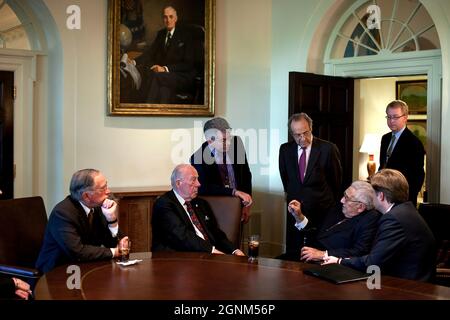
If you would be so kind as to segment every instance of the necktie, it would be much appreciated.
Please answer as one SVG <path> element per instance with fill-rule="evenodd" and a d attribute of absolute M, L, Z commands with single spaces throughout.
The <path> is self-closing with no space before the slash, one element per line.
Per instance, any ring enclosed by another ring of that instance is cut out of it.
<path fill-rule="evenodd" d="M 386 155 L 386 163 L 390 157 L 391 157 L 394 145 L 396 138 L 395 134 L 392 133 L 392 135 L 388 149 Z"/>
<path fill-rule="evenodd" d="M 299 166 L 300 180 L 303 183 L 306 167 L 306 148 L 302 147 L 302 153 L 299 159 L 298 166 Z"/>
<path fill-rule="evenodd" d="M 218 165 L 220 173 L 224 186 L 228 188 L 231 187 L 230 184 L 230 180 L 227 166 L 226 161 L 226 153 L 223 153 L 222 156 L 222 163 L 219 163 Z"/>
<path fill-rule="evenodd" d="M 94 209 L 92 208 L 91 208 L 89 213 L 88 215 L 88 219 L 89 225 L 92 229 L 93 219 Z"/>
<path fill-rule="evenodd" d="M 188 201 L 186 201 L 185 203 L 188 212 L 192 221 L 192 222 L 195 226 L 203 235 L 205 240 L 208 240 L 208 237 L 195 212 L 193 208 L 191 203 Z"/>
<path fill-rule="evenodd" d="M 168 32 L 166 37 L 165 48 L 166 49 L 169 47 L 171 38 L 171 34 L 172 33 Z"/>

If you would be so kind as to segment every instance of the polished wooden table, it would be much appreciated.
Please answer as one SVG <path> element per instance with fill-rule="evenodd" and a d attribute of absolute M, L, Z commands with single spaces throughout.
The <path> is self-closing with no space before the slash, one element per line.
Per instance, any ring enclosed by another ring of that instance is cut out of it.
<path fill-rule="evenodd" d="M 367 300 L 423 300 L 450 299 L 450 288 L 385 276 L 381 277 L 381 290 L 369 290 L 364 281 L 336 285 L 320 279 L 304 274 L 302 270 L 312 265 L 265 258 L 259 258 L 257 263 L 248 263 L 245 257 L 214 255 L 199 253 L 140 253 L 132 254 L 131 258 L 145 258 L 140 263 L 125 267 L 118 265 L 113 261 L 103 261 L 78 264 L 81 270 L 81 289 L 68 290 L 66 282 L 69 276 L 66 266 L 60 266 L 42 277 L 35 288 L 35 299 L 40 300 L 158 300 L 258 300 L 262 299 L 279 300 L 346 300 L 350 299 Z"/>

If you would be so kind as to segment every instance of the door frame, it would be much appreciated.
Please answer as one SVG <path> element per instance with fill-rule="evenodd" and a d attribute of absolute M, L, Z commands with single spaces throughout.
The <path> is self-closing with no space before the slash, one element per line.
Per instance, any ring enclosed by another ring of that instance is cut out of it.
<path fill-rule="evenodd" d="M 34 83 L 36 79 L 36 61 L 38 52 L 22 50 L 8 49 L 0 49 L 0 70 L 14 72 L 14 86 L 17 91 L 16 97 L 13 102 L 14 114 L 14 151 L 13 160 L 16 167 L 16 175 L 14 181 L 14 197 L 33 196 L 33 188 L 35 185 L 34 159 L 33 138 L 35 114 L 33 109 L 34 91 Z"/>
<path fill-rule="evenodd" d="M 387 54 L 382 57 L 378 56 L 372 57 L 359 57 L 340 59 L 332 59 L 325 61 L 325 75 L 358 78 L 368 78 L 392 76 L 404 76 L 426 74 L 428 79 L 427 106 L 427 124 L 433 124 L 427 126 L 427 150 L 426 175 L 428 198 L 428 202 L 435 202 L 439 203 L 440 199 L 441 149 L 441 98 L 442 90 L 441 86 L 442 76 L 442 58 L 440 49 L 423 51 Z M 354 137 L 358 138 L 355 130 Z"/>

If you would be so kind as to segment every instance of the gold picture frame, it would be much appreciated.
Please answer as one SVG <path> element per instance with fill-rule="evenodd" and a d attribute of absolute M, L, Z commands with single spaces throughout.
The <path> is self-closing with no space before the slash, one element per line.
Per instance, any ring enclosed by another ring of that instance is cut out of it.
<path fill-rule="evenodd" d="M 424 80 L 400 81 L 396 81 L 396 98 L 404 101 L 408 104 L 409 110 L 410 115 L 427 115 L 427 79 Z"/>
<path fill-rule="evenodd" d="M 182 72 L 189 70 L 189 76 L 175 82 L 176 84 L 183 83 L 183 88 L 170 88 L 170 93 L 164 95 L 164 99 L 149 93 L 153 91 L 154 78 L 154 72 L 150 76 L 151 65 L 139 64 L 156 45 L 159 35 L 159 41 L 165 27 L 163 20 L 163 8 L 168 3 L 164 0 L 108 0 L 108 112 L 109 116 L 214 116 L 215 54 L 215 0 L 176 0 L 171 2 L 178 18 L 170 45 L 174 49 L 183 49 L 190 54 L 182 61 L 189 61 L 189 68 L 185 63 Z M 174 64 L 165 66 L 161 63 L 167 73 L 159 76 L 174 76 L 180 68 Z M 180 31 L 184 33 L 184 38 L 180 38 Z M 178 37 L 174 36 L 178 31 Z"/>

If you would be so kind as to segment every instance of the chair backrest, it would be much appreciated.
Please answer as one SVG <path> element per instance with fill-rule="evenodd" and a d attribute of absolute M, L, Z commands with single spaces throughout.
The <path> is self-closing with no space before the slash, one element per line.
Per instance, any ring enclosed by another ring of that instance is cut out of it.
<path fill-rule="evenodd" d="M 22 198 L 6 200 L 0 200 L 0 264 L 5 264 L 29 268 L 33 268 L 36 261 L 42 244 L 47 221 L 47 215 L 42 197 L 30 197 L 28 198 Z"/>
<path fill-rule="evenodd" d="M 226 196 L 199 196 L 208 202 L 212 210 L 217 221 L 219 227 L 227 236 L 230 241 L 234 243 L 237 248 L 240 248 L 241 236 L 241 214 L 242 212 L 240 200 L 236 197 Z"/>

